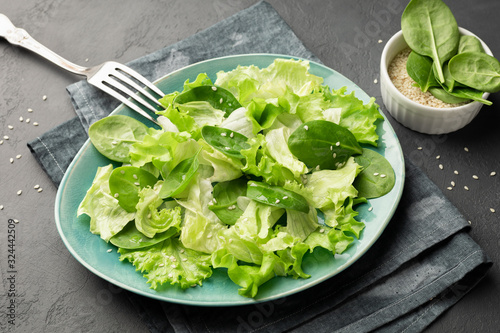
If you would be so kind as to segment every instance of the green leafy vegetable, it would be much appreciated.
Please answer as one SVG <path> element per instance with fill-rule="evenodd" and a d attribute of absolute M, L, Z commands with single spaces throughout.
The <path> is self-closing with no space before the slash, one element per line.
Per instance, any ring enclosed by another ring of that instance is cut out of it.
<path fill-rule="evenodd" d="M 437 81 L 434 75 L 433 62 L 431 58 L 424 56 L 412 51 L 409 56 L 407 60 L 406 67 L 408 75 L 417 83 L 423 92 L 425 92 L 431 87 L 439 87 L 440 85 Z"/>
<path fill-rule="evenodd" d="M 121 162 L 129 162 L 130 160 L 129 153 L 131 145 L 142 140 L 148 132 L 149 128 L 139 121 L 127 116 L 119 115 L 112 115 L 97 121 L 90 126 L 88 134 L 91 141 L 96 149 L 103 155 L 111 160 Z"/>
<path fill-rule="evenodd" d="M 246 195 L 247 183 L 246 179 L 242 178 L 230 181 L 222 182 L 215 185 L 213 189 L 213 204 L 209 205 L 209 209 L 214 212 L 221 221 L 229 225 L 234 225 L 243 212 L 239 207 L 237 203 L 238 198 Z"/>
<path fill-rule="evenodd" d="M 304 197 L 298 194 L 278 186 L 273 186 L 261 182 L 249 181 L 247 189 L 247 195 L 249 198 L 262 203 L 273 206 L 287 209 L 296 210 L 305 213 L 309 213 L 309 205 Z"/>
<path fill-rule="evenodd" d="M 474 36 L 468 35 L 461 35 L 460 37 L 459 44 L 458 53 L 473 52 L 480 52 L 484 53 L 485 52 L 480 40 Z"/>
<path fill-rule="evenodd" d="M 395 176 L 392 167 L 385 157 L 374 151 L 369 149 L 364 149 L 363 154 L 355 157 L 356 163 L 362 166 L 362 170 L 354 181 L 353 185 L 358 191 L 358 196 L 366 198 L 376 198 L 384 195 L 390 192 L 394 186 L 395 182 Z"/>
<path fill-rule="evenodd" d="M 235 110 L 241 106 L 238 100 L 227 90 L 223 88 L 215 86 L 202 85 L 202 86 L 195 87 L 177 95 L 173 101 L 173 106 L 176 107 L 181 104 L 189 103 L 195 101 L 207 101 L 213 108 L 223 110 L 226 117 L 232 113 Z"/>
<path fill-rule="evenodd" d="M 482 52 L 465 52 L 457 55 L 452 58 L 449 63 L 450 72 L 454 79 L 459 82 L 470 87 L 478 90 L 492 93 L 500 91 L 500 62 L 495 58 Z"/>
<path fill-rule="evenodd" d="M 198 158 L 198 153 L 196 155 L 180 162 L 168 175 L 165 179 L 162 185 L 161 189 L 159 193 L 159 197 L 163 199 L 174 197 L 185 190 L 195 175 L 198 169 L 199 165 Z"/>
<path fill-rule="evenodd" d="M 288 143 L 291 152 L 300 160 L 310 167 L 314 167 L 318 166 L 322 169 L 337 169 L 343 166 L 346 162 L 348 158 L 354 154 L 362 154 L 362 149 L 351 132 L 345 128 L 341 126 L 331 122 L 319 120 L 315 120 L 306 123 L 294 131 L 290 136 Z"/>
<path fill-rule="evenodd" d="M 221 152 L 231 157 L 243 159 L 244 157 L 241 153 L 241 149 L 247 149 L 251 146 L 247 143 L 248 139 L 243 135 L 239 133 L 219 127 L 211 126 L 204 126 L 201 133 L 205 141 L 212 146 Z"/>
<path fill-rule="evenodd" d="M 174 225 L 165 231 L 164 232 L 155 234 L 152 238 L 147 237 L 135 227 L 135 223 L 131 222 L 126 225 L 120 232 L 113 236 L 110 240 L 111 243 L 116 246 L 123 249 L 140 249 L 152 246 L 165 240 L 177 234 L 180 229 L 180 225 Z"/>
<path fill-rule="evenodd" d="M 123 166 L 114 169 L 110 175 L 109 182 L 110 191 L 113 196 L 118 199 L 119 205 L 129 212 L 136 212 L 136 206 L 139 200 L 139 190 L 147 186 L 153 187 L 158 180 L 156 176 L 143 169 L 131 166 Z"/>
<path fill-rule="evenodd" d="M 449 7 L 440 0 L 411 0 L 403 12 L 401 20 L 401 26 L 405 40 L 412 50 L 422 55 L 432 58 L 437 71 L 437 76 L 438 82 L 444 83 L 444 77 L 442 69 L 444 62 L 450 59 L 456 54 L 460 37 L 457 23 Z"/>

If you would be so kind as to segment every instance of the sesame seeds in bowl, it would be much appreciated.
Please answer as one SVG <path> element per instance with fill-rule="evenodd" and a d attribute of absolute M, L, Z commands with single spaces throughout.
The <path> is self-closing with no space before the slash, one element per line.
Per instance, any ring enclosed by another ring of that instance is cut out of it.
<path fill-rule="evenodd" d="M 409 48 L 404 38 L 401 30 L 387 42 L 382 53 L 380 67 L 380 80 L 382 100 L 389 113 L 402 125 L 418 132 L 428 134 L 443 134 L 457 131 L 471 122 L 476 116 L 484 104 L 478 102 L 474 102 L 455 104 L 447 104 L 437 99 L 428 92 L 424 93 L 417 87 L 413 86 L 413 81 L 406 72 L 406 59 L 409 53 Z M 475 35 L 463 28 L 459 28 L 459 32 L 463 35 Z M 486 54 L 493 55 L 485 43 L 481 41 Z M 487 99 L 489 94 L 485 93 L 482 98 Z"/>

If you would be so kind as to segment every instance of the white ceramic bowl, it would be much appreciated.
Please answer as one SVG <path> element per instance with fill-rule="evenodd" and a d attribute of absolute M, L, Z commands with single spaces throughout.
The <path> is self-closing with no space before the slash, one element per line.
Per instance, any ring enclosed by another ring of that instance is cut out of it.
<path fill-rule="evenodd" d="M 380 71 L 380 80 L 382 100 L 390 114 L 399 122 L 410 129 L 427 134 L 443 134 L 452 132 L 460 129 L 471 122 L 478 113 L 483 104 L 479 102 L 472 102 L 462 106 L 447 108 L 438 108 L 426 106 L 418 103 L 405 96 L 395 87 L 388 74 L 388 66 L 396 55 L 408 46 L 403 37 L 402 31 L 399 31 L 388 41 L 383 50 L 381 58 Z M 462 35 L 475 35 L 463 28 L 458 28 Z M 484 49 L 487 54 L 492 55 L 492 53 L 485 43 L 480 40 Z M 484 100 L 488 98 L 489 93 L 483 95 Z"/>

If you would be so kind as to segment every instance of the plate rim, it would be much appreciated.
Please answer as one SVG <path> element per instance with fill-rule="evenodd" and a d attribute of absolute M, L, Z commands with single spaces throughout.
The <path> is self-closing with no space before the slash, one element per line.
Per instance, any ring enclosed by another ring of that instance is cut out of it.
<path fill-rule="evenodd" d="M 54 209 L 56 226 L 60 237 L 68 250 L 77 261 L 91 272 L 103 279 L 121 288 L 140 295 L 158 300 L 187 305 L 200 306 L 242 306 L 275 300 L 301 292 L 321 283 L 335 276 L 346 269 L 353 264 L 366 253 L 379 238 L 393 217 L 402 197 L 405 181 L 405 165 L 404 156 L 400 142 L 392 126 L 379 106 L 379 111 L 384 118 L 382 123 L 392 132 L 396 147 L 399 152 L 398 157 L 401 164 L 401 172 L 399 182 L 396 180 L 395 188 L 393 190 L 397 191 L 395 199 L 391 205 L 386 221 L 382 222 L 381 226 L 362 251 L 357 251 L 350 260 L 335 270 L 335 274 L 327 275 L 312 281 L 287 292 L 281 292 L 265 298 L 248 298 L 241 296 L 242 301 L 237 303 L 230 301 L 218 301 L 214 302 L 208 301 L 199 302 L 195 300 L 186 300 L 169 297 L 159 294 L 148 293 L 123 283 L 108 275 L 100 271 L 82 258 L 66 237 L 62 227 L 59 214 L 61 207 L 62 198 L 66 184 L 76 165 L 86 150 L 90 148 L 91 142 L 89 137 L 79 150 L 66 170 L 57 190 Z M 325 70 L 343 78 L 345 80 L 352 83 L 354 88 L 359 90 L 369 97 L 371 97 L 354 82 L 341 73 L 318 62 L 301 57 L 281 54 L 265 53 L 250 53 L 244 54 L 230 55 L 207 59 L 188 65 L 173 71 L 157 79 L 152 83 L 157 84 L 162 81 L 177 73 L 193 67 L 202 65 L 206 63 L 238 58 L 253 57 L 260 57 L 292 59 L 306 61 Z M 125 108 L 124 104 L 120 104 L 109 115 L 115 114 Z M 144 118 L 146 122 L 150 121 Z M 352 91 L 348 88 L 348 92 Z"/>

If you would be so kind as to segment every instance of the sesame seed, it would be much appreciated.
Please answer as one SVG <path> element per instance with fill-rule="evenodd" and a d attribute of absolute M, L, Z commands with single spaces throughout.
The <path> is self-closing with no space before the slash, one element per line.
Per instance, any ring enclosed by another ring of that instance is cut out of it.
<path fill-rule="evenodd" d="M 16 222 L 16 224 L 19 223 L 19 220 L 15 219 L 13 220 L 15 224 Z"/>
<path fill-rule="evenodd" d="M 234 136 L 234 132 L 231 132 L 230 134 L 230 138 L 233 138 Z"/>
<path fill-rule="evenodd" d="M 172 255 L 170 259 L 174 262 L 178 261 L 176 260 L 178 259 L 173 256 Z M 209 236 L 211 236 L 210 234 Z"/>
<path fill-rule="evenodd" d="M 318 231 L 321 233 L 324 233 L 325 231 L 326 230 L 322 228 Z"/>
<path fill-rule="evenodd" d="M 186 258 L 183 258 L 182 261 L 185 262 L 189 259 Z"/>
<path fill-rule="evenodd" d="M 148 219 L 151 219 L 152 216 L 150 212 L 147 216 Z"/>
<path fill-rule="evenodd" d="M 476 175 L 473 175 L 472 178 L 477 180 L 478 179 L 480 178 Z"/>
<path fill-rule="evenodd" d="M 318 165 L 314 168 L 317 170 L 320 170 L 320 165 Z"/>
<path fill-rule="evenodd" d="M 13 158 L 10 158 L 10 162 L 11 164 L 15 161 L 14 160 Z"/>
<path fill-rule="evenodd" d="M 374 79 L 374 83 L 377 84 L 378 82 L 378 80 L 376 79 Z"/>
<path fill-rule="evenodd" d="M 439 164 L 439 167 L 442 171 L 443 169 L 444 168 L 442 164 Z"/>
<path fill-rule="evenodd" d="M 139 182 L 135 182 L 134 185 L 139 186 L 140 186 L 140 183 Z"/>
<path fill-rule="evenodd" d="M 4 209 L 4 205 L 0 205 L 0 210 L 3 210 Z"/>
<path fill-rule="evenodd" d="M 280 200 L 278 199 L 276 199 L 275 204 L 279 204 L 280 202 Z"/>
<path fill-rule="evenodd" d="M 125 174 L 125 171 L 124 170 L 120 170 L 121 175 L 122 174 Z"/>
<path fill-rule="evenodd" d="M 0 145 L 2 145 L 4 141 L 2 140 L 0 140 Z"/>
<path fill-rule="evenodd" d="M 493 213 L 495 213 L 495 209 L 494 208 L 490 208 L 490 211 Z"/>
<path fill-rule="evenodd" d="M 219 103 L 222 104 L 223 102 L 223 98 L 220 98 Z"/>
<path fill-rule="evenodd" d="M 30 123 L 31 119 L 29 118 L 28 117 L 25 121 L 26 123 Z"/>
<path fill-rule="evenodd" d="M 283 196 L 282 200 L 283 199 L 284 200 L 288 199 L 288 196 Z"/>
<path fill-rule="evenodd" d="M 34 184 L 34 189 L 36 189 L 40 188 L 40 185 L 36 184 L 35 186 Z"/>
<path fill-rule="evenodd" d="M 166 266 L 165 265 L 164 263 L 161 263 L 157 266 L 162 267 Z"/>
<path fill-rule="evenodd" d="M 33 109 L 29 108 L 26 110 L 30 113 L 33 112 Z"/>
<path fill-rule="evenodd" d="M 137 180 L 138 178 L 139 177 L 135 174 L 133 174 L 133 178 Z"/>
<path fill-rule="evenodd" d="M 495 176 L 496 175 L 496 171 L 495 173 L 494 171 L 490 173 L 490 176 Z"/>
<path fill-rule="evenodd" d="M 437 154 L 436 159 L 440 159 L 440 157 L 442 156 L 438 155 Z"/>
<path fill-rule="evenodd" d="M 308 125 L 305 125 L 304 128 L 307 132 L 309 128 L 308 129 Z"/>
<path fill-rule="evenodd" d="M 336 153 L 332 153 L 334 154 L 332 155 L 334 159 L 338 156 L 337 155 Z"/>
<path fill-rule="evenodd" d="M 224 132 L 220 134 L 222 135 L 220 136 L 226 137 L 227 135 L 228 134 Z"/>
<path fill-rule="evenodd" d="M 212 85 L 212 90 L 215 91 L 217 91 L 217 87 L 213 86 Z"/>
<path fill-rule="evenodd" d="M 451 184 L 454 188 L 456 184 L 454 181 L 451 181 Z"/>
<path fill-rule="evenodd" d="M 8 129 L 12 130 L 14 127 L 12 125 L 8 125 Z"/>
<path fill-rule="evenodd" d="M 112 249 L 108 249 L 107 252 L 110 253 L 112 252 Z"/>
<path fill-rule="evenodd" d="M 464 147 L 464 151 L 467 152 L 469 152 L 469 149 L 466 147 Z"/>
<path fill-rule="evenodd" d="M 458 175 L 460 173 L 456 170 L 455 169 L 454 174 Z"/>
<path fill-rule="evenodd" d="M 38 126 L 40 124 L 38 122 L 34 122 L 33 124 L 34 126 Z"/>
<path fill-rule="evenodd" d="M 22 194 L 22 190 L 18 190 L 20 191 L 17 191 L 17 195 L 20 196 Z"/>
<path fill-rule="evenodd" d="M 373 206 L 370 206 L 368 209 L 368 211 L 371 211 L 369 212 L 373 211 Z"/>
<path fill-rule="evenodd" d="M 5 135 L 3 138 L 5 140 L 9 140 L 9 137 Z"/>
<path fill-rule="evenodd" d="M 340 142 L 336 142 L 336 145 L 337 147 L 340 146 Z"/>
<path fill-rule="evenodd" d="M 23 156 L 19 154 L 17 156 L 16 154 L 16 159 L 19 159 Z"/>
<path fill-rule="evenodd" d="M 114 196 L 114 198 L 118 198 L 119 197 L 119 193 L 115 193 Z"/>
<path fill-rule="evenodd" d="M 333 150 L 333 146 L 330 146 L 330 150 L 332 151 Z"/>
<path fill-rule="evenodd" d="M 225 150 L 230 150 L 230 147 L 225 147 Z"/>
<path fill-rule="evenodd" d="M 116 145 L 119 143 L 116 141 L 112 141 L 112 145 Z"/>
<path fill-rule="evenodd" d="M 378 41 L 379 44 L 383 42 L 380 38 Z"/>
<path fill-rule="evenodd" d="M 385 178 L 387 176 L 385 174 L 381 174 L 380 176 L 381 178 Z"/>
<path fill-rule="evenodd" d="M 42 98 L 42 100 L 45 100 L 43 101 L 47 100 L 47 96 L 45 94 Z"/>
<path fill-rule="evenodd" d="M 451 191 L 453 188 L 454 187 L 447 187 L 447 189 Z"/>
<path fill-rule="evenodd" d="M 372 175 L 377 176 L 380 174 L 377 172 L 376 172 Z"/>
<path fill-rule="evenodd" d="M 171 267 L 175 269 L 175 268 L 179 267 L 175 264 L 172 264 Z"/>
<path fill-rule="evenodd" d="M 421 147 L 416 148 L 419 150 L 420 150 L 424 149 Z"/>
<path fill-rule="evenodd" d="M 21 115 L 21 117 L 19 117 L 19 121 L 22 122 L 24 121 L 24 119 Z"/>
<path fill-rule="evenodd" d="M 464 188 L 467 192 L 469 190 L 468 186 L 464 186 Z"/>
<path fill-rule="evenodd" d="M 181 254 L 185 252 L 185 251 L 186 250 L 182 249 L 179 251 Z"/>
<path fill-rule="evenodd" d="M 467 222 L 470 224 L 472 224 L 470 220 Z"/>

